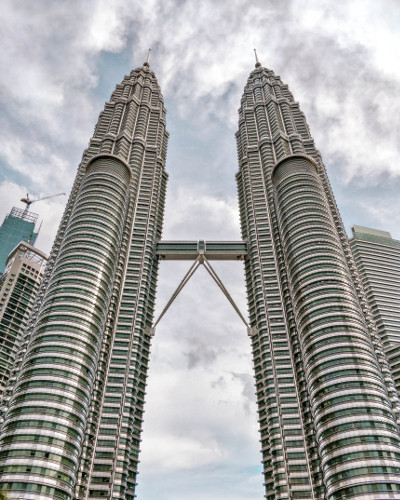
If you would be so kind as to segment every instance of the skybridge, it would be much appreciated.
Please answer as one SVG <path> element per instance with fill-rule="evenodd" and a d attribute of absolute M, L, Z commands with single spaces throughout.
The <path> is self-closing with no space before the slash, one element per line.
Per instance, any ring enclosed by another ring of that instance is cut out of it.
<path fill-rule="evenodd" d="M 155 328 L 183 288 L 200 266 L 203 265 L 207 272 L 216 283 L 229 301 L 240 318 L 245 325 L 250 336 L 250 326 L 242 314 L 231 296 L 209 261 L 216 260 L 243 261 L 247 254 L 247 246 L 246 242 L 240 241 L 211 241 L 199 240 L 197 241 L 160 241 L 157 245 L 156 250 L 156 254 L 160 260 L 185 260 L 192 261 L 192 264 L 161 313 L 154 323 L 151 329 L 151 334 L 154 335 Z"/>
<path fill-rule="evenodd" d="M 200 240 L 198 241 L 160 241 L 157 245 L 156 254 L 160 260 L 196 260 L 199 255 L 203 255 L 208 260 L 243 260 L 247 254 L 247 246 L 246 242 L 240 241 L 210 241 Z"/>

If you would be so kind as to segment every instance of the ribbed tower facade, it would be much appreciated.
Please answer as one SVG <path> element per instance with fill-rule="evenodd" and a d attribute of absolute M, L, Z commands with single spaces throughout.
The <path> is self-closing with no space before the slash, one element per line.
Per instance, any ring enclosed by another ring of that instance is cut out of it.
<path fill-rule="evenodd" d="M 50 257 L 41 292 L 39 305 L 29 328 L 5 398 L 6 408 L 1 434 L 0 468 L 2 489 L 12 498 L 37 499 L 107 498 L 133 499 L 135 487 L 145 388 L 156 283 L 157 265 L 155 246 L 161 235 L 167 175 L 165 169 L 167 137 L 163 99 L 155 76 L 146 62 L 142 67 L 131 72 L 116 88 L 100 116 L 93 136 L 83 156 L 67 207 Z"/>
<path fill-rule="evenodd" d="M 33 308 L 47 261 L 47 255 L 25 242 L 20 242 L 10 254 L 6 266 L 4 274 L 0 278 L 0 401 L 9 378 L 16 356 L 20 351 L 20 345 L 30 315 Z"/>
<path fill-rule="evenodd" d="M 400 394 L 400 265 L 400 241 L 393 239 L 388 232 L 355 225 L 352 229 L 352 237 L 350 244 L 357 266 L 361 276 L 365 291 L 392 373 L 398 393 Z"/>
<path fill-rule="evenodd" d="M 239 160 L 238 185 L 242 235 L 248 246 L 245 264 L 266 491 L 267 500 L 289 499 L 326 500 L 400 498 L 400 470 L 399 401 L 360 281 L 320 154 L 315 146 L 305 119 L 287 86 L 271 71 L 257 63 L 247 82 L 241 102 L 237 143 Z"/>

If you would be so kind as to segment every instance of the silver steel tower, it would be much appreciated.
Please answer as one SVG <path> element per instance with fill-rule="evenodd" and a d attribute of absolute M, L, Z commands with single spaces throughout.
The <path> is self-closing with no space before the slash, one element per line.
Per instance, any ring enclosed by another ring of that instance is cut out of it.
<path fill-rule="evenodd" d="M 240 108 L 237 141 L 239 161 L 238 183 L 242 236 L 248 243 L 248 255 L 245 261 L 247 286 L 267 499 L 365 499 L 400 498 L 400 444 L 398 424 L 399 402 L 362 288 L 321 157 L 313 142 L 304 116 L 288 88 L 275 74 L 257 62 L 244 90 Z"/>
<path fill-rule="evenodd" d="M 93 498 L 133 500 L 134 495 L 155 293 L 158 259 L 196 259 L 183 282 L 203 263 L 229 299 L 229 295 L 207 260 L 227 258 L 245 262 L 250 318 L 249 330 L 253 349 L 267 500 L 400 499 L 400 467 L 399 400 L 318 150 L 314 144 L 304 117 L 288 88 L 274 73 L 257 63 L 246 85 L 241 104 L 237 137 L 239 160 L 238 186 L 243 242 L 160 242 L 166 182 L 165 163 L 167 137 L 163 100 L 154 74 L 147 63 L 124 78 L 104 108 L 82 162 L 50 257 L 36 309 L 25 336 L 4 400 L 4 418 L 0 438 L 0 486 L 11 498 L 67 500 Z"/>
<path fill-rule="evenodd" d="M 36 499 L 107 498 L 133 499 L 135 486 L 150 337 L 148 332 L 152 322 L 158 261 L 155 256 L 155 246 L 161 235 L 167 174 L 164 170 L 167 144 L 163 99 L 155 76 L 147 63 L 133 71 L 117 86 L 99 119 L 88 148 L 84 153 L 73 188 L 50 258 L 41 294 L 41 303 L 26 337 L 24 347 L 14 371 L 14 380 L 6 397 L 8 407 L 2 429 L 0 458 L 1 488 L 12 498 Z"/>

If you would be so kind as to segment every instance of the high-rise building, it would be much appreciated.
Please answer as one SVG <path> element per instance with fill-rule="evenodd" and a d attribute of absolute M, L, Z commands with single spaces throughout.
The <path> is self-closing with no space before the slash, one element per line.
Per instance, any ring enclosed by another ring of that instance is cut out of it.
<path fill-rule="evenodd" d="M 13 207 L 10 213 L 6 215 L 3 223 L 0 229 L 0 276 L 4 271 L 7 260 L 10 253 L 20 241 L 24 241 L 34 245 L 38 232 L 34 230 L 38 218 L 37 214 L 28 211 Z"/>
<path fill-rule="evenodd" d="M 315 146 L 304 116 L 288 88 L 274 73 L 257 63 L 247 82 L 240 106 L 237 139 L 239 162 L 238 182 L 242 235 L 248 244 L 245 264 L 264 468 L 267 499 L 365 499 L 400 498 L 400 438 L 398 429 L 399 401 L 378 334 L 374 325 L 321 157 Z"/>
<path fill-rule="evenodd" d="M 23 345 L 16 369 L 16 379 L 5 396 L 9 402 L 1 435 L 0 467 L 2 487 L 11 498 L 96 498 L 133 499 L 137 467 L 158 263 L 155 253 L 156 244 L 161 236 L 167 175 L 164 169 L 168 135 L 166 131 L 163 99 L 155 76 L 146 62 L 142 67 L 131 72 L 116 88 L 100 116 L 92 138 L 84 154 L 48 263 L 39 297 L 41 304 Z"/>
<path fill-rule="evenodd" d="M 365 291 L 392 373 L 398 393 L 400 394 L 400 241 L 393 239 L 389 232 L 353 225 L 352 230 L 352 236 L 350 243 L 357 266 L 361 276 Z"/>
<path fill-rule="evenodd" d="M 159 255 L 169 258 L 197 255 L 198 263 L 204 262 L 208 253 L 240 259 L 244 254 L 261 435 L 267 500 L 289 499 L 326 500 L 400 498 L 400 469 L 399 400 L 328 181 L 324 166 L 312 139 L 304 117 L 287 86 L 273 72 L 257 64 L 246 85 L 241 105 L 237 138 L 239 157 L 238 189 L 242 231 L 246 244 L 222 242 L 176 242 L 160 244 L 166 182 L 165 163 L 167 136 L 163 100 L 154 74 L 146 63 L 126 76 L 105 106 L 82 162 L 52 251 L 39 294 L 40 301 L 23 342 L 5 398 L 7 403 L 1 433 L 0 486 L 11 498 L 64 500 L 94 498 L 133 500 L 134 495 Z"/>
<path fill-rule="evenodd" d="M 20 242 L 8 257 L 5 271 L 0 280 L 0 398 L 8 381 L 15 358 L 20 349 L 21 340 L 34 304 L 47 261 L 47 257 L 44 253 L 25 242 Z"/>

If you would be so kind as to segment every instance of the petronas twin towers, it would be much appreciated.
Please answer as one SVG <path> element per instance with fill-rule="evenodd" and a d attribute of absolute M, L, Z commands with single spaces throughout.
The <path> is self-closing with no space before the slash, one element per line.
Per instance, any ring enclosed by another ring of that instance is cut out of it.
<path fill-rule="evenodd" d="M 324 500 L 400 498 L 400 465 L 399 400 L 361 284 L 323 164 L 304 117 L 287 86 L 274 73 L 257 63 L 247 82 L 241 102 L 237 140 L 239 159 L 238 185 L 242 235 L 247 247 L 244 258 L 246 279 L 267 500 L 290 499 Z M 88 148 L 84 154 L 48 265 L 38 301 L 4 397 L 0 455 L 0 488 L 16 499 L 74 499 L 99 498 L 134 500 L 142 419 L 153 318 L 167 176 L 165 168 L 167 137 L 163 99 L 155 76 L 147 63 L 130 73 L 115 90 L 101 115 Z M 208 255 L 203 241 L 198 253 Z"/>

